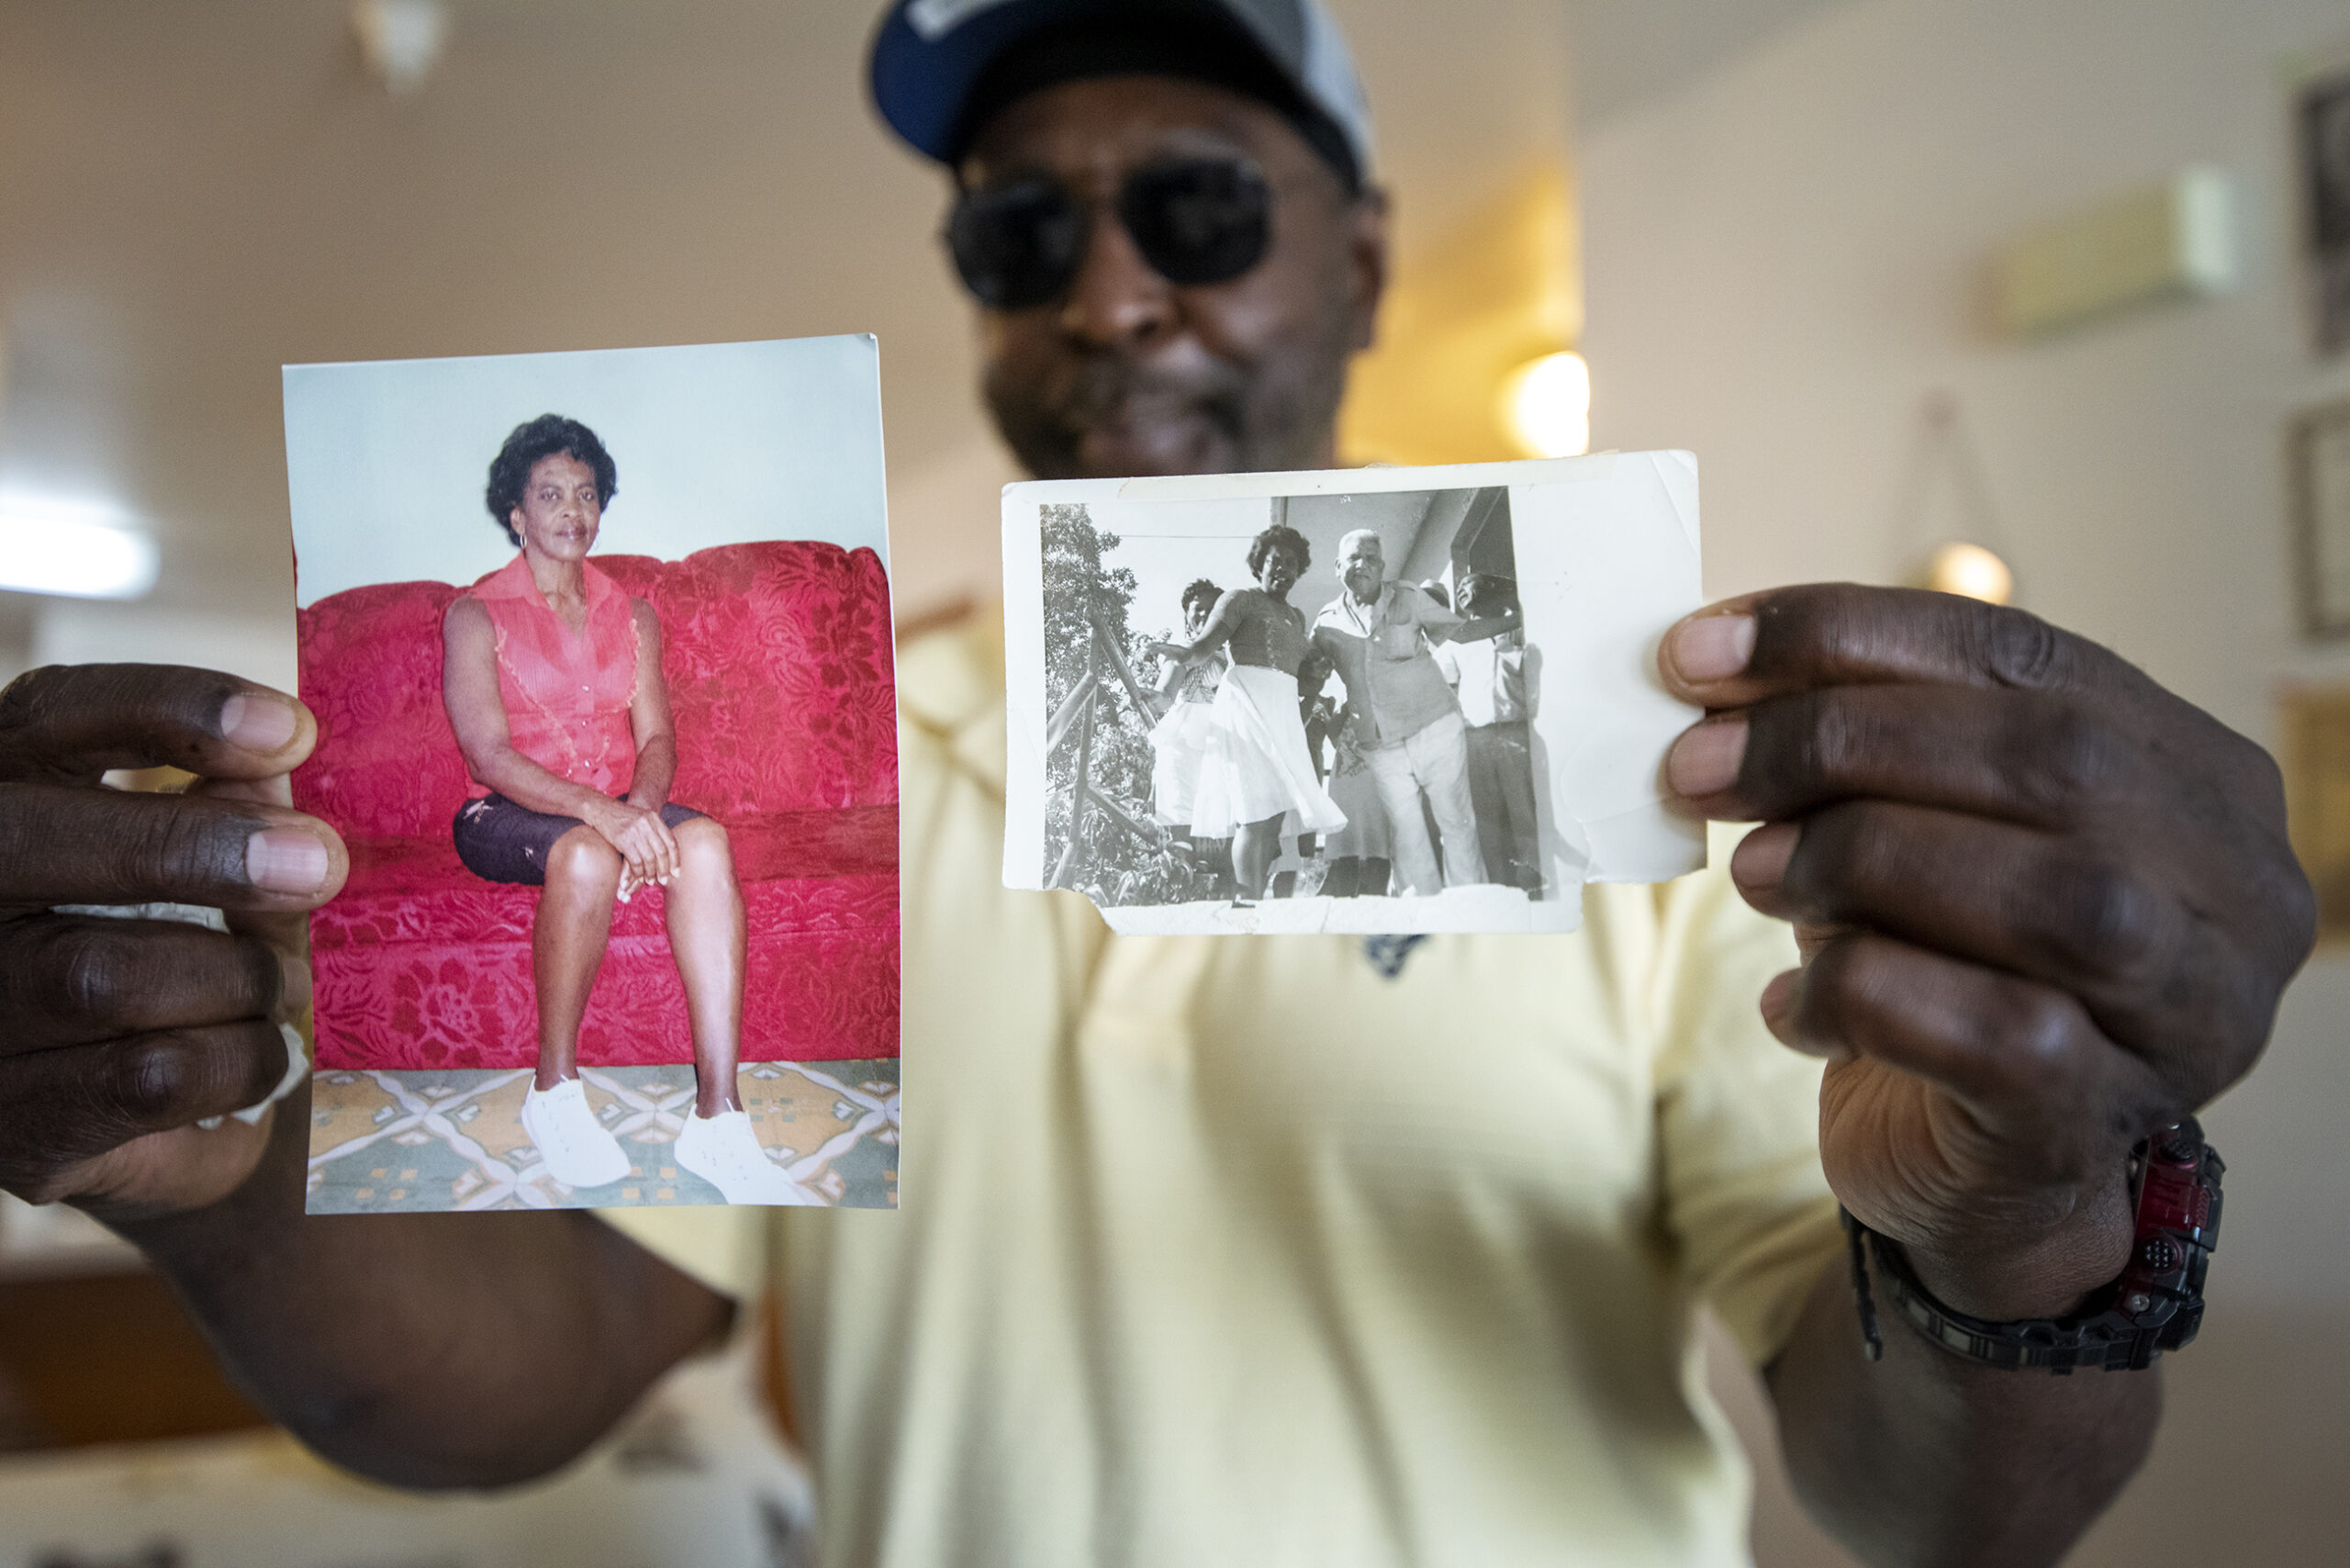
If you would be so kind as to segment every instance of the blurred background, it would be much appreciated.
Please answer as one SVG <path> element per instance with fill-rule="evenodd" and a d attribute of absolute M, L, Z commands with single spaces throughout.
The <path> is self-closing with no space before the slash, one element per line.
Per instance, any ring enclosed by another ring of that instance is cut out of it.
<path fill-rule="evenodd" d="M 1998 592 L 2111 646 L 2284 756 L 2301 843 L 2330 897 L 2350 882 L 2350 438 L 2341 243 L 2350 233 L 2350 120 L 2331 95 L 2350 61 L 2350 6 L 2330 0 L 1333 0 L 1363 67 L 1398 215 L 1398 284 L 1344 419 L 1348 457 L 1418 463 L 1656 445 L 1695 449 L 1704 474 L 1709 591 L 1835 577 Z M 37 663 L 105 658 L 206 663 L 292 688 L 292 600 L 279 364 L 876 331 L 880 341 L 900 621 L 993 593 L 997 487 L 1016 476 L 977 409 L 970 319 L 935 242 L 940 182 L 879 130 L 860 89 L 869 0 L 0 0 L 0 680 Z M 226 1388 L 162 1289 L 73 1215 L 0 1208 L 0 1562 L 352 1562 L 350 1556 L 216 1533 L 276 1519 L 364 1518 L 373 1563 L 538 1562 L 480 1503 L 418 1505 L 306 1470 Z M 2201 1341 L 2169 1362 L 2170 1414 L 2152 1462 L 2072 1562 L 2350 1562 L 2350 1176 L 2339 1130 L 2350 1107 L 2350 968 L 2324 948 L 2290 992 L 2267 1062 L 2206 1117 L 2230 1165 L 2227 1218 Z M 590 1462 L 650 1487 L 718 1487 L 737 1521 L 678 1562 L 793 1562 L 789 1461 L 741 1459 L 728 1403 L 757 1382 L 746 1361 Z M 1841 1563 L 1789 1501 L 1751 1382 L 1717 1355 L 1715 1384 L 1757 1459 L 1756 1559 L 1768 1568 Z M 560 1561 L 654 1561 L 603 1533 Z M 577 1478 L 509 1506 L 580 1509 Z"/>

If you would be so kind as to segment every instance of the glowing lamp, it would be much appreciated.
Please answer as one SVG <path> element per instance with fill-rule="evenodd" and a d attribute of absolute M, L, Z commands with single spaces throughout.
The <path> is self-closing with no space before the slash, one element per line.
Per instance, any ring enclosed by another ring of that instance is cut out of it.
<path fill-rule="evenodd" d="M 1981 545 L 1965 542 L 1953 542 L 1941 544 L 1929 558 L 1920 585 L 1935 591 L 1961 596 L 1997 605 L 2007 604 L 2015 589 L 2012 571 L 1998 554 Z"/>
<path fill-rule="evenodd" d="M 1519 366 L 1504 380 L 1500 395 L 1500 420 L 1515 442 L 1529 456 L 1549 458 L 1579 455 L 1589 449 L 1591 386 L 1586 362 L 1574 352 L 1558 352 L 1539 356 Z"/>
<path fill-rule="evenodd" d="M 137 599 L 152 588 L 159 571 L 159 552 L 150 537 L 122 526 L 114 510 L 91 502 L 0 493 L 0 589 L 79 598 Z"/>

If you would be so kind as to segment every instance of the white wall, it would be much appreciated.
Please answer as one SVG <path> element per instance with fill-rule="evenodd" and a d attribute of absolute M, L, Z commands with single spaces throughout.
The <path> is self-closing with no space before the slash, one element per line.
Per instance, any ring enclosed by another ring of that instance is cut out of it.
<path fill-rule="evenodd" d="M 2028 607 L 2115 647 L 2179 691 L 2266 744 L 2280 677 L 2350 671 L 2350 658 L 2302 646 L 2293 630 L 2280 438 L 2292 411 L 2350 386 L 2350 365 L 2312 359 L 2294 263 L 2287 78 L 2350 39 L 2350 10 L 2332 0 L 1870 0 L 1821 12 L 1674 91 L 1586 128 L 1580 151 L 1597 446 L 1695 448 L 1704 471 L 1708 589 L 1719 594 L 1777 581 L 1902 576 L 1910 546 L 1897 514 L 1927 393 L 1955 392 L 1980 452 Z M 2074 1560 L 2332 1564 L 2350 1560 L 2350 1170 L 2339 1128 L 2350 1105 L 2350 963 L 2321 956 L 2290 992 L 2267 1061 L 2206 1118 L 2230 1165 L 2227 1218 L 2203 1340 L 2170 1363 L 2172 1410 L 2152 1466 Z M 2219 162 L 2234 174 L 2244 213 L 2247 281 L 2232 298 L 2152 314 L 2041 348 L 2002 345 L 1982 326 L 1982 264 L 2002 237 L 2193 162 Z M 1766 1562 L 1827 1562 L 1786 1519 L 1784 1495 L 1766 1496 L 1758 1534 Z"/>

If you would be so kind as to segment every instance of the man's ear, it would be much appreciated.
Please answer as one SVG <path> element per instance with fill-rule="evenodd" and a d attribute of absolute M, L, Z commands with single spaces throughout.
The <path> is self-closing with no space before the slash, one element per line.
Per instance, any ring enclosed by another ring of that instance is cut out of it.
<path fill-rule="evenodd" d="M 1366 186 L 1352 205 L 1348 240 L 1349 271 L 1353 281 L 1351 311 L 1354 318 L 1350 346 L 1358 352 L 1370 348 L 1375 341 L 1377 311 L 1388 281 L 1391 200 L 1382 187 Z"/>

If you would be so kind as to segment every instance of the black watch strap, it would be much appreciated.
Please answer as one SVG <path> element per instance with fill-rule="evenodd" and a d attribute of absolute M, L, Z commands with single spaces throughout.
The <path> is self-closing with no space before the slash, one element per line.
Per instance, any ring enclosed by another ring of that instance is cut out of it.
<path fill-rule="evenodd" d="M 1940 1302 L 1920 1283 L 1897 1244 L 1871 1230 L 1847 1210 L 1840 1211 L 1850 1241 L 1852 1279 L 1869 1360 L 1882 1358 L 1882 1341 L 1870 1286 L 1870 1264 L 1886 1296 L 1919 1334 L 1953 1353 L 2003 1370 L 2044 1370 L 2063 1376 L 2080 1367 L 2136 1371 L 2194 1339 L 2202 1317 L 2204 1278 L 2221 1219 L 2222 1163 L 2191 1118 L 2154 1135 L 2132 1152 L 2136 1222 L 2132 1256 L 2120 1278 L 2095 1293 L 2071 1316 L 1991 1322 L 1962 1313 Z"/>

